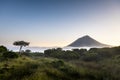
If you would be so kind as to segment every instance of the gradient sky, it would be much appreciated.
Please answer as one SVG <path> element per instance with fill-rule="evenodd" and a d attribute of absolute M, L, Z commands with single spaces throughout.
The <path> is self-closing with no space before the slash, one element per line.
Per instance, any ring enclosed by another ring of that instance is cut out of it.
<path fill-rule="evenodd" d="M 103 43 L 113 45 L 120 45 L 120 0 L 0 0 L 0 45 L 12 45 L 13 42 L 18 40 L 22 40 L 30 42 L 30 46 L 47 46 L 45 47 L 52 46 L 65 46 L 77 39 L 85 35 L 89 35 L 95 39 Z"/>

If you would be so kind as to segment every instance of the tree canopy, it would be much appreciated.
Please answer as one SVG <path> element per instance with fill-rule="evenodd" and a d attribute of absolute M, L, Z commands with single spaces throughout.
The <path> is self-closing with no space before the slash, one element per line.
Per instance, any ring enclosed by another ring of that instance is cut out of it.
<path fill-rule="evenodd" d="M 21 53 L 22 48 L 24 45 L 24 47 L 29 45 L 29 42 L 21 41 L 15 41 L 13 44 L 13 45 L 18 46 L 20 46 L 19 52 Z"/>
<path fill-rule="evenodd" d="M 12 44 L 18 46 L 28 46 L 29 44 L 29 42 L 21 41 L 16 41 Z"/>

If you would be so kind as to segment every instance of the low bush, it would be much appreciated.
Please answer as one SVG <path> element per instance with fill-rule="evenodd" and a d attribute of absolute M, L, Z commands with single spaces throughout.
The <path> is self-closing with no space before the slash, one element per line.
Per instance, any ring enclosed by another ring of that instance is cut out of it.
<path fill-rule="evenodd" d="M 7 50 L 8 49 L 4 46 L 0 46 L 0 53 L 6 52 Z"/>
<path fill-rule="evenodd" d="M 18 54 L 14 52 L 8 51 L 9 52 L 4 52 L 2 55 L 2 56 L 4 59 L 11 58 L 18 58 Z"/>

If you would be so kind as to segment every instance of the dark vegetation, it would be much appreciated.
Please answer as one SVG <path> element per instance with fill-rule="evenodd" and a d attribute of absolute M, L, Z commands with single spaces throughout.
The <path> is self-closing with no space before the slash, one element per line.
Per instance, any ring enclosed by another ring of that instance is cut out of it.
<path fill-rule="evenodd" d="M 5 47 L 4 46 L 0 46 L 0 80 L 120 80 L 120 47 L 106 48 L 91 48 L 90 50 L 82 49 L 74 49 L 70 51 L 70 50 L 65 51 L 60 48 L 44 50 L 46 51 L 43 53 L 33 53 L 29 50 L 25 50 L 27 51 L 21 53 L 21 56 L 19 53 L 10 51 Z"/>
<path fill-rule="evenodd" d="M 67 51 L 63 50 L 60 48 L 55 49 L 51 49 L 45 50 L 44 55 L 46 57 L 51 57 L 60 59 L 69 60 L 75 60 L 88 61 L 86 62 L 92 61 L 96 62 L 106 59 L 112 58 L 112 57 L 120 55 L 120 47 L 115 47 L 111 48 L 92 48 L 88 50 L 84 49 L 73 49 L 72 51 L 68 50 Z"/>

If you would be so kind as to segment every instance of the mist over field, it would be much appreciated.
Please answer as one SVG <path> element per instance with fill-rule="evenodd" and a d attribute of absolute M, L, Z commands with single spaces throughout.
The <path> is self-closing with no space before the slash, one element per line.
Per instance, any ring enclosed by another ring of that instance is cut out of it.
<path fill-rule="evenodd" d="M 21 49 L 25 51 L 27 49 L 31 50 L 33 52 L 43 52 L 48 49 L 59 48 L 63 48 L 61 49 L 66 50 L 79 49 L 85 49 L 89 50 L 91 48 L 89 47 L 23 47 L 25 48 Z M 14 50 L 12 51 L 18 52 L 20 50 L 18 48 L 20 47 L 16 47 L 10 46 L 12 47 L 8 46 L 10 47 L 6 47 L 10 50 Z"/>

